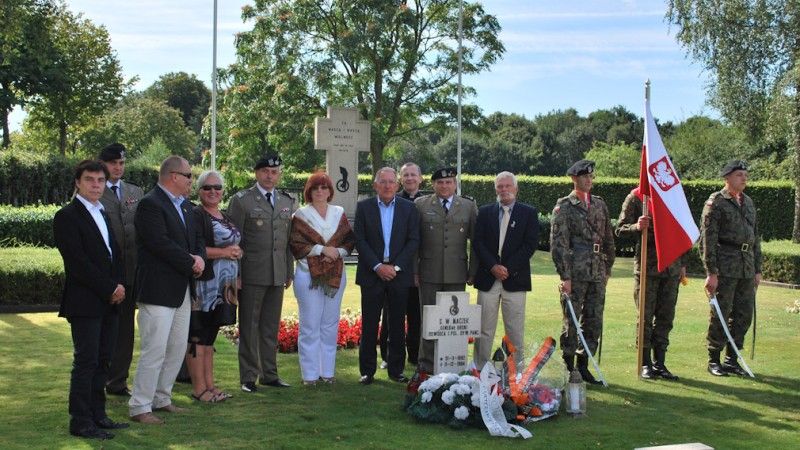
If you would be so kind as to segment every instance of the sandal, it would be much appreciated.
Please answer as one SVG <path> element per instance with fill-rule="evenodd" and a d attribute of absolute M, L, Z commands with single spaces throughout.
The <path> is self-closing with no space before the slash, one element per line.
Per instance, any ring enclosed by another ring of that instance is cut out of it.
<path fill-rule="evenodd" d="M 212 389 L 211 390 L 219 400 L 219 401 L 223 401 L 233 397 L 233 395 L 229 393 L 222 391 L 216 387 Z"/>
<path fill-rule="evenodd" d="M 191 397 L 196 401 L 198 401 L 204 403 L 214 403 L 219 402 L 218 395 L 214 394 L 211 390 L 206 390 L 198 396 L 193 393 L 192 392 Z M 203 399 L 206 394 L 211 394 L 211 397 L 207 399 Z"/>
<path fill-rule="evenodd" d="M 333 377 L 321 377 L 322 382 L 328 384 L 335 384 L 336 382 L 336 378 L 332 376 Z"/>

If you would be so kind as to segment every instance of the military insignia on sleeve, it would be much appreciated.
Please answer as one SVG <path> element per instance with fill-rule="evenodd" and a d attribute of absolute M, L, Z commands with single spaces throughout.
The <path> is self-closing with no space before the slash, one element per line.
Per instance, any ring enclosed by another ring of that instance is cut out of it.
<path fill-rule="evenodd" d="M 558 214 L 560 210 L 560 206 L 556 206 L 553 211 L 553 214 Z"/>

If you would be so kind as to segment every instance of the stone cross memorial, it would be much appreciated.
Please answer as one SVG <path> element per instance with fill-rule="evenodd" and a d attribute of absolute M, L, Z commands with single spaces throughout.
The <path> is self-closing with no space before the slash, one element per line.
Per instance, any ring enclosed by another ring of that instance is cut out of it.
<path fill-rule="evenodd" d="M 422 339 L 435 340 L 434 347 L 434 375 L 443 372 L 459 373 L 467 369 L 468 361 L 467 357 L 468 337 L 476 338 L 480 336 L 481 306 L 469 303 L 470 297 L 468 292 L 448 292 L 444 291 L 436 293 L 436 305 L 428 305 L 424 306 L 422 317 Z"/>
<path fill-rule="evenodd" d="M 359 119 L 359 114 L 356 108 L 329 107 L 326 118 L 316 118 L 314 131 L 315 149 L 326 151 L 326 169 L 333 182 L 335 191 L 332 203 L 343 207 L 348 218 L 354 220 L 358 193 L 358 166 L 359 152 L 370 150 L 371 125 L 368 121 Z"/>

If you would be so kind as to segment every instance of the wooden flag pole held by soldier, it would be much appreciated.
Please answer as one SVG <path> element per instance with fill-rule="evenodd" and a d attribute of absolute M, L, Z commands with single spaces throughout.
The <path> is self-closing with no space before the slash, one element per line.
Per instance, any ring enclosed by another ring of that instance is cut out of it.
<path fill-rule="evenodd" d="M 636 370 L 637 376 L 641 378 L 642 373 L 641 369 L 643 365 L 644 334 L 645 308 L 647 277 L 647 263 L 648 237 L 649 227 L 641 231 L 641 241 L 639 285 L 638 312 L 639 317 L 637 331 L 637 363 Z M 643 216 L 649 216 L 649 206 L 648 208 L 649 192 L 642 191 Z M 646 101 L 649 101 L 650 93 L 650 81 L 645 82 L 645 93 Z"/>

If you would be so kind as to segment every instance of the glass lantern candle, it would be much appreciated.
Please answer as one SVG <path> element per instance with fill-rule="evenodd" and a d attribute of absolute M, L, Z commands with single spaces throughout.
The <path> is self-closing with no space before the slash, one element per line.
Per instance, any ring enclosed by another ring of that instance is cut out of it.
<path fill-rule="evenodd" d="M 575 368 L 570 374 L 568 383 L 565 390 L 566 412 L 576 418 L 585 416 L 586 412 L 586 385 L 578 371 Z"/>

